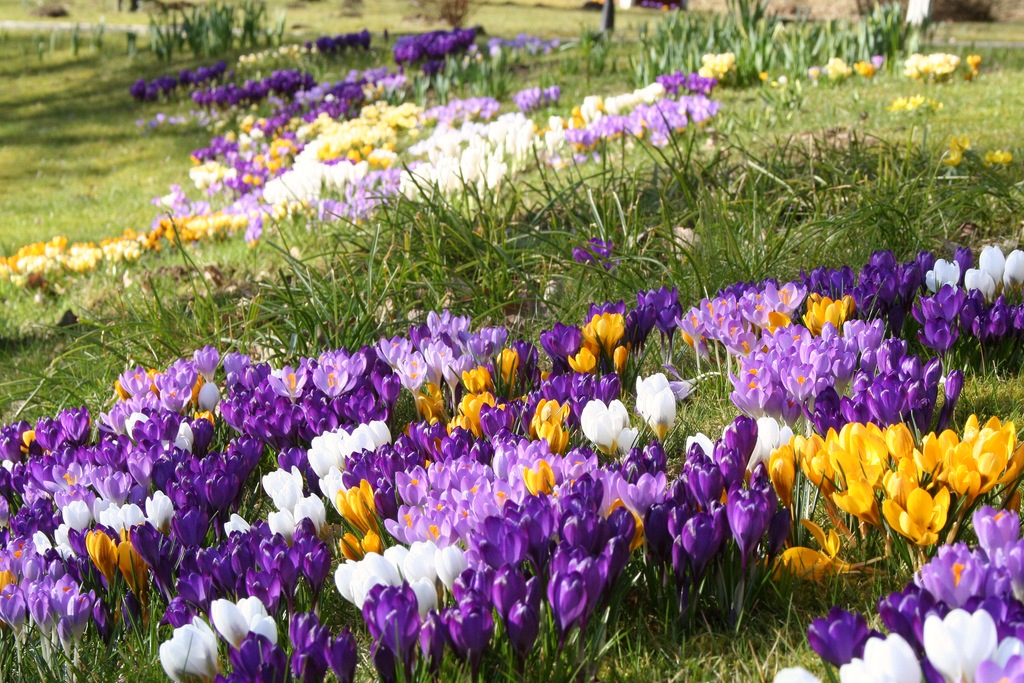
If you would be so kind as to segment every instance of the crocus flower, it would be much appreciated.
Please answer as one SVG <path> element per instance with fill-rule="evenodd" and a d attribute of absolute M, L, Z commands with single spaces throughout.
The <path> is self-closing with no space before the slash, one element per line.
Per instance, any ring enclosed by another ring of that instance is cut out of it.
<path fill-rule="evenodd" d="M 862 657 L 867 640 L 874 633 L 868 630 L 866 619 L 861 615 L 848 612 L 834 606 L 826 618 L 816 618 L 808 629 L 808 640 L 811 648 L 827 662 L 839 668 L 857 657 Z"/>
<path fill-rule="evenodd" d="M 931 614 L 924 622 L 924 649 L 929 662 L 948 681 L 963 681 L 972 682 L 979 664 L 992 657 L 996 650 L 998 643 L 995 623 L 989 613 L 982 609 L 971 614 L 962 609 L 955 609 L 943 618 Z"/>
<path fill-rule="evenodd" d="M 637 378 L 637 396 L 636 403 L 637 411 L 657 436 L 662 441 L 675 422 L 676 414 L 676 400 L 667 378 L 663 373 L 658 373 L 645 379 Z"/>
<path fill-rule="evenodd" d="M 274 620 L 268 614 L 265 606 L 257 597 L 242 598 L 237 603 L 223 599 L 214 600 L 211 605 L 210 614 L 211 620 L 218 633 L 233 647 L 238 648 L 246 637 L 251 633 L 256 633 L 265 637 L 273 643 L 277 643 L 277 629 Z"/>
<path fill-rule="evenodd" d="M 217 641 L 216 636 L 205 621 L 196 617 L 191 623 L 179 627 L 174 630 L 171 640 L 162 643 L 159 649 L 160 661 L 165 672 L 175 683 L 188 683 L 195 681 L 212 682 L 218 673 Z"/>
<path fill-rule="evenodd" d="M 869 639 L 865 645 L 863 658 L 855 658 L 840 668 L 840 683 L 920 683 L 922 678 L 921 666 L 915 653 L 908 643 L 899 634 L 891 634 L 885 638 L 875 637 Z"/>
<path fill-rule="evenodd" d="M 637 431 L 629 427 L 629 418 L 625 406 L 618 400 L 614 400 L 607 404 L 596 398 L 585 405 L 580 416 L 580 425 L 585 435 L 604 453 L 608 455 L 628 453 L 637 439 Z"/>

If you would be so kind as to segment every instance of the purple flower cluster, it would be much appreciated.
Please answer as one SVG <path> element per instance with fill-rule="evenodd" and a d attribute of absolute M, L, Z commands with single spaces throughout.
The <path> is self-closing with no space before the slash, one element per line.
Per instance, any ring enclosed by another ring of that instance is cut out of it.
<path fill-rule="evenodd" d="M 845 324 L 842 335 L 830 325 L 826 325 L 821 336 L 814 336 L 803 326 L 793 325 L 778 328 L 773 332 L 766 329 L 759 338 L 748 342 L 753 350 L 740 358 L 739 374 L 729 374 L 733 389 L 730 398 L 743 413 L 756 417 L 769 416 L 791 424 L 815 406 L 815 397 L 829 387 L 841 393 L 852 379 L 862 355 L 875 350 L 883 337 L 883 327 L 880 321 L 870 324 L 858 321 Z"/>
<path fill-rule="evenodd" d="M 547 55 L 559 47 L 560 43 L 559 39 L 545 40 L 539 37 L 521 33 L 513 39 L 504 39 L 497 37 L 489 39 L 487 45 L 489 50 L 492 54 L 497 50 L 509 50 L 526 53 L 532 56 L 541 55 Z"/>
<path fill-rule="evenodd" d="M 701 358 L 710 359 L 709 341 L 721 344 L 730 354 L 744 357 L 753 351 L 763 329 L 772 330 L 786 326 L 803 302 L 807 290 L 793 281 L 781 287 L 775 280 L 767 280 L 758 285 L 747 283 L 740 283 L 720 292 L 714 299 L 706 298 L 678 319 L 678 325 L 689 343 Z"/>
<path fill-rule="evenodd" d="M 627 115 L 616 114 L 601 116 L 583 128 L 570 128 L 565 131 L 565 139 L 577 153 L 591 151 L 603 142 L 629 137 L 644 137 L 653 145 L 660 147 L 667 145 L 672 135 L 685 129 L 690 123 L 701 124 L 716 114 L 722 103 L 708 99 L 703 94 L 675 99 L 664 99 L 650 105 L 640 104 Z"/>
<path fill-rule="evenodd" d="M 436 31 L 405 36 L 397 40 L 393 49 L 394 62 L 401 66 L 425 62 L 442 62 L 450 56 L 464 52 L 474 43 L 477 32 L 473 29 L 454 29 L 450 31 Z"/>
<path fill-rule="evenodd" d="M 517 93 L 512 96 L 513 101 L 518 108 L 524 113 L 529 113 L 535 110 L 556 105 L 559 99 L 561 91 L 558 86 L 552 86 L 542 89 L 539 87 L 527 88 Z"/>
<path fill-rule="evenodd" d="M 223 60 L 212 66 L 202 66 L 193 71 L 185 69 L 180 71 L 178 75 L 167 75 L 148 81 L 139 78 L 130 88 L 130 93 L 134 99 L 141 102 L 157 100 L 161 96 L 167 97 L 178 88 L 185 89 L 191 89 L 201 87 L 219 81 L 225 77 L 227 66 Z M 232 76 L 228 73 L 227 78 Z"/>
<path fill-rule="evenodd" d="M 308 41 L 304 44 L 308 50 L 315 47 L 320 54 L 330 55 L 344 52 L 349 49 L 361 48 L 368 51 L 371 44 L 371 35 L 369 31 L 364 29 L 363 31 L 333 36 L 322 36 L 313 41 Z"/>
<path fill-rule="evenodd" d="M 279 70 L 260 80 L 250 80 L 241 85 L 233 83 L 194 91 L 191 96 L 196 105 L 206 108 L 223 108 L 245 106 L 261 103 L 273 94 L 283 98 L 292 98 L 297 92 L 312 88 L 316 83 L 312 75 L 306 72 L 294 70 Z"/>
<path fill-rule="evenodd" d="M 662 85 L 669 94 L 675 96 L 688 94 L 709 96 L 714 88 L 718 83 L 717 79 L 710 77 L 703 77 L 694 72 L 677 71 L 671 74 L 664 74 L 657 77 L 656 82 Z"/>
<path fill-rule="evenodd" d="M 424 111 L 420 119 L 425 123 L 435 122 L 439 125 L 452 126 L 474 120 L 491 120 L 500 110 L 501 104 L 496 99 L 488 97 L 474 97 L 476 98 L 458 99 L 452 100 L 446 104 L 433 107 Z"/>

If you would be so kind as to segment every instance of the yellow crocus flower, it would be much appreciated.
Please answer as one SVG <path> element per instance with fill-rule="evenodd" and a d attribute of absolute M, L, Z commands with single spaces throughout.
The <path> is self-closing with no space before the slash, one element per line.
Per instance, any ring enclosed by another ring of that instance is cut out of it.
<path fill-rule="evenodd" d="M 1013 161 L 1013 156 L 1010 152 L 1002 150 L 994 150 L 986 153 L 984 160 L 985 166 L 1000 165 L 1007 166 Z"/>
<path fill-rule="evenodd" d="M 507 384 L 511 382 L 520 365 L 520 358 L 518 352 L 512 349 L 505 348 L 501 352 L 498 359 L 498 364 L 503 382 Z"/>
<path fill-rule="evenodd" d="M 477 368 L 463 372 L 462 375 L 463 384 L 470 393 L 479 393 L 491 390 L 493 386 L 489 370 L 484 365 Z"/>
<path fill-rule="evenodd" d="M 882 510 L 888 524 L 898 533 L 921 547 L 931 546 L 938 542 L 939 533 L 945 525 L 950 503 L 949 490 L 943 487 L 933 496 L 921 488 L 915 488 L 907 496 L 905 505 L 901 505 L 892 499 L 888 499 L 883 502 Z"/>
<path fill-rule="evenodd" d="M 596 370 L 597 359 L 593 352 L 586 346 L 583 346 L 576 356 L 568 356 L 568 363 L 573 370 L 578 373 L 592 373 Z"/>
<path fill-rule="evenodd" d="M 361 479 L 359 486 L 338 492 L 336 500 L 338 509 L 343 517 L 364 534 L 371 532 L 377 533 L 378 525 L 373 489 L 367 479 Z"/>
<path fill-rule="evenodd" d="M 792 492 L 795 481 L 796 471 L 795 459 L 793 447 L 788 444 L 780 447 L 773 452 L 769 459 L 768 470 L 769 476 L 782 504 L 786 507 L 792 507 Z"/>
<path fill-rule="evenodd" d="M 800 463 L 801 469 L 810 482 L 827 494 L 834 489 L 835 472 L 832 467 L 829 455 L 825 448 L 825 442 L 820 436 L 815 434 L 810 437 L 795 436 L 793 442 L 794 453 Z"/>
<path fill-rule="evenodd" d="M 914 439 L 908 427 L 903 422 L 889 427 L 885 430 L 885 441 L 890 454 L 898 461 L 910 457 L 914 456 Z"/>
<path fill-rule="evenodd" d="M 540 460 L 536 468 L 537 469 L 523 468 L 523 480 L 527 489 L 532 495 L 536 496 L 542 493 L 549 494 L 553 491 L 555 484 L 555 478 L 554 473 L 549 464 L 544 460 Z"/>
<path fill-rule="evenodd" d="M 795 577 L 817 581 L 832 575 L 851 571 L 852 566 L 837 557 L 841 545 L 839 535 L 834 529 L 830 529 L 828 535 L 814 522 L 805 519 L 800 522 L 807 528 L 823 550 L 823 552 L 804 547 L 795 547 L 787 549 L 778 560 L 777 567 L 786 570 Z"/>
<path fill-rule="evenodd" d="M 836 506 L 863 521 L 881 528 L 881 522 L 874 488 L 864 480 L 849 480 L 845 490 L 832 493 L 832 499 Z"/>
<path fill-rule="evenodd" d="M 606 356 L 611 358 L 614 350 L 625 333 L 624 318 L 620 313 L 605 313 L 598 315 L 594 315 L 588 323 L 581 329 L 584 342 L 587 346 L 603 350 Z"/>
<path fill-rule="evenodd" d="M 128 586 L 140 599 L 144 601 L 148 583 L 148 566 L 132 545 L 128 531 L 122 531 L 122 541 L 117 546 L 117 565 Z"/>
<path fill-rule="evenodd" d="M 118 565 L 117 545 L 107 534 L 101 531 L 91 530 L 86 534 L 86 546 L 89 556 L 98 570 L 106 577 L 108 584 L 113 581 L 115 570 Z"/>
<path fill-rule="evenodd" d="M 419 415 L 430 424 L 434 424 L 440 420 L 444 414 L 444 403 L 442 394 L 439 386 L 432 382 L 427 383 L 425 391 L 419 392 L 415 395 L 415 404 Z"/>
<path fill-rule="evenodd" d="M 542 439 L 548 442 L 550 449 L 553 453 L 563 453 L 567 447 L 569 434 L 563 427 L 563 421 L 568 414 L 569 408 L 568 404 L 561 406 L 557 400 L 540 399 L 530 425 L 530 434 L 532 439 Z"/>
<path fill-rule="evenodd" d="M 457 427 L 461 427 L 470 431 L 478 438 L 482 436 L 482 432 L 480 424 L 480 413 L 484 404 L 494 408 L 496 404 L 495 398 L 489 391 L 479 393 L 468 393 L 464 395 L 458 407 L 458 414 L 449 424 L 449 430 Z"/>
<path fill-rule="evenodd" d="M 855 306 L 853 297 L 849 295 L 844 296 L 841 300 L 834 300 L 816 293 L 808 295 L 807 312 L 803 317 L 804 324 L 813 335 L 820 335 L 824 324 L 831 323 L 837 330 L 841 330 L 843 324 L 854 312 Z"/>

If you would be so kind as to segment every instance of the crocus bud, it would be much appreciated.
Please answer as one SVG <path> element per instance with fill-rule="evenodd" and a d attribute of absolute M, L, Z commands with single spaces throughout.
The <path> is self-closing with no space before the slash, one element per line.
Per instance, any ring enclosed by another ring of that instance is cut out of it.
<path fill-rule="evenodd" d="M 968 269 L 965 274 L 964 281 L 964 285 L 967 290 L 977 290 L 981 292 L 986 301 L 990 302 L 995 298 L 996 290 L 996 282 L 988 271 L 977 269 Z"/>
<path fill-rule="evenodd" d="M 987 246 L 982 251 L 979 258 L 979 269 L 988 273 L 997 286 L 1001 284 L 1003 280 L 1006 259 L 1001 249 L 997 246 Z"/>
<path fill-rule="evenodd" d="M 1019 289 L 1024 283 L 1024 251 L 1019 250 L 1015 250 L 1006 257 L 1003 272 L 1003 284 L 1006 289 Z"/>

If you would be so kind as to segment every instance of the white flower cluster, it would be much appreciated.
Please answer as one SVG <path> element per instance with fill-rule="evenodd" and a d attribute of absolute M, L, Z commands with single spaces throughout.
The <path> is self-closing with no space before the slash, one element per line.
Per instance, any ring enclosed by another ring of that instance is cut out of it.
<path fill-rule="evenodd" d="M 369 592 L 375 585 L 400 586 L 407 582 L 416 593 L 421 617 L 438 606 L 438 581 L 450 591 L 456 579 L 467 568 L 468 564 L 462 550 L 455 545 L 439 549 L 433 541 L 413 542 L 410 547 L 396 546 L 386 549 L 383 555 L 368 552 L 360 561 L 347 561 L 338 566 L 335 576 L 336 585 L 341 596 L 361 610 Z"/>
<path fill-rule="evenodd" d="M 963 274 L 963 284 L 966 290 L 979 290 L 988 302 L 992 302 L 1000 293 L 1020 290 L 1024 284 L 1024 251 L 1015 250 L 1006 256 L 998 246 L 988 246 L 983 249 L 979 259 L 979 267 L 967 269 Z M 933 294 L 946 285 L 958 288 L 962 272 L 958 262 L 938 259 L 932 269 L 925 274 L 925 284 Z"/>
<path fill-rule="evenodd" d="M 489 123 L 468 122 L 457 128 L 439 127 L 426 139 L 410 148 L 409 152 L 414 156 L 427 158 L 430 164 L 420 164 L 403 172 L 400 181 L 400 191 L 410 198 L 436 191 L 448 196 L 474 188 L 479 193 L 497 190 L 505 178 L 522 170 L 532 153 L 535 140 L 535 125 L 520 112 L 504 115 Z"/>

